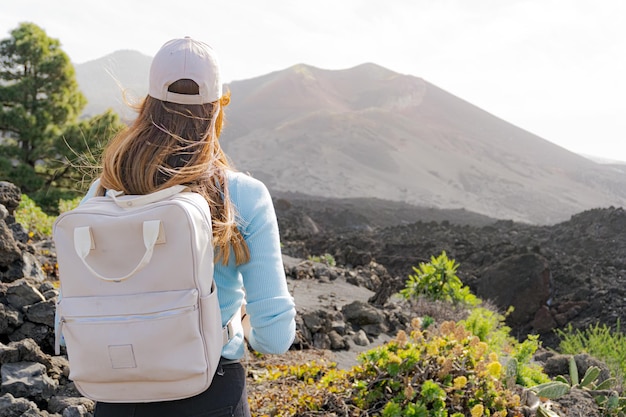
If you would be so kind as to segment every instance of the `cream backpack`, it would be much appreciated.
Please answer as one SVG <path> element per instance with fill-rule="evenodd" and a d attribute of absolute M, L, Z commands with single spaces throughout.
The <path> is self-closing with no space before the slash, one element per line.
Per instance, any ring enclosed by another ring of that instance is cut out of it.
<path fill-rule="evenodd" d="M 147 195 L 129 196 L 109 190 L 106 195 L 89 199 L 74 210 L 61 214 L 54 224 L 53 233 L 57 254 L 62 294 L 57 307 L 56 353 L 59 355 L 61 332 L 65 340 L 70 367 L 70 377 L 83 395 L 94 400 L 109 402 L 146 402 L 181 399 L 201 393 L 208 388 L 218 367 L 222 348 L 234 332 L 233 325 L 240 325 L 240 317 L 233 317 L 223 329 L 215 284 L 213 278 L 213 251 L 210 212 L 208 204 L 200 194 L 187 192 L 185 186 L 176 186 Z"/>

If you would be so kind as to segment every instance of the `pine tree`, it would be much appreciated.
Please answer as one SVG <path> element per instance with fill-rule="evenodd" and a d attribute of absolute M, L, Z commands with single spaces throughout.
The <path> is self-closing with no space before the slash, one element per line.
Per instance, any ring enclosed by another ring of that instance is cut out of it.
<path fill-rule="evenodd" d="M 0 41 L 0 148 L 0 178 L 13 182 L 32 198 L 44 207 L 55 207 L 60 191 L 77 190 L 70 184 L 83 174 L 72 169 L 78 160 L 78 165 L 84 165 L 86 158 L 96 161 L 91 155 L 101 147 L 110 134 L 121 127 L 118 116 L 110 111 L 89 120 L 79 120 L 80 114 L 86 104 L 86 99 L 80 91 L 73 66 L 58 40 L 48 37 L 43 29 L 32 23 L 22 23 L 10 33 L 10 37 Z"/>

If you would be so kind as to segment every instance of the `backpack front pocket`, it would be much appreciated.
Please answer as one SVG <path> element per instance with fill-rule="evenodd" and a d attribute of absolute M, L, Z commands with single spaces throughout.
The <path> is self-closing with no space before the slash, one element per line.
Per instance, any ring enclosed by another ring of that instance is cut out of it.
<path fill-rule="evenodd" d="M 70 366 L 70 379 L 77 381 L 99 383 L 122 381 L 180 381 L 206 372 L 207 362 L 201 331 L 198 307 L 198 292 L 190 290 L 159 292 L 117 296 L 63 298 L 59 304 L 61 329 L 65 338 Z M 115 311 L 116 315 L 109 315 L 107 311 Z"/>

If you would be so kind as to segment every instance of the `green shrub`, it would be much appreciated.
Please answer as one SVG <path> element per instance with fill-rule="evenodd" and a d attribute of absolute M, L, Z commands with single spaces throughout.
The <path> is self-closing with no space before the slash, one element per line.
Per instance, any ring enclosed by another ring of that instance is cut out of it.
<path fill-rule="evenodd" d="M 310 256 L 309 255 L 308 260 L 313 261 L 311 262 L 323 263 L 330 266 L 336 266 L 336 262 L 334 258 L 331 254 L 327 253 L 324 254 L 320 256 Z"/>
<path fill-rule="evenodd" d="M 468 331 L 477 336 L 480 340 L 489 344 L 490 348 L 495 351 L 501 351 L 507 344 L 511 344 L 514 339 L 510 335 L 511 328 L 505 325 L 505 316 L 487 308 L 481 307 L 472 309 L 467 319 L 460 322 Z"/>
<path fill-rule="evenodd" d="M 511 347 L 511 354 L 517 365 L 516 383 L 525 387 L 530 387 L 539 384 L 549 382 L 549 377 L 544 373 L 542 368 L 537 364 L 532 362 L 533 356 L 540 345 L 538 338 L 538 335 L 528 335 L 526 340 L 520 343 L 516 341 Z"/>
<path fill-rule="evenodd" d="M 27 231 L 31 237 L 49 237 L 52 233 L 52 227 L 55 217 L 47 215 L 34 201 L 26 195 L 22 194 L 20 203 L 15 212 L 16 221 L 22 225 Z"/>
<path fill-rule="evenodd" d="M 422 317 L 421 318 L 421 329 L 424 330 L 428 329 L 429 327 L 435 323 L 435 319 L 432 317 L 427 315 Z"/>
<path fill-rule="evenodd" d="M 413 267 L 415 274 L 409 275 L 405 288 L 399 292 L 405 299 L 413 299 L 422 296 L 432 300 L 440 300 L 455 303 L 462 303 L 471 306 L 475 306 L 480 304 L 481 300 L 471 293 L 469 287 L 463 285 L 460 279 L 456 274 L 459 265 L 453 260 L 448 259 L 445 251 L 437 257 L 431 257 L 430 263 L 420 263 L 419 268 Z"/>
<path fill-rule="evenodd" d="M 565 330 L 556 329 L 556 332 L 560 339 L 559 349 L 562 353 L 575 355 L 581 353 L 586 353 L 606 363 L 614 377 L 623 382 L 626 376 L 626 335 L 621 332 L 621 324 L 618 320 L 615 331 L 605 324 L 601 325 L 597 323 L 582 331 L 578 329 L 574 330 L 570 324 Z"/>

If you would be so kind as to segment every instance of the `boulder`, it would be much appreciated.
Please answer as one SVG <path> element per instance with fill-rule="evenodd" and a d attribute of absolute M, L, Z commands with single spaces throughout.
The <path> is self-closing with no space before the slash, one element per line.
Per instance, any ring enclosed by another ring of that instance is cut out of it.
<path fill-rule="evenodd" d="M 0 417 L 14 417 L 18 416 L 25 417 L 35 417 L 43 415 L 35 403 L 25 398 L 16 398 L 10 393 L 4 393 L 0 398 Z"/>
<path fill-rule="evenodd" d="M 317 349 L 321 349 L 330 350 L 332 345 L 331 340 L 328 334 L 324 333 L 317 333 L 313 334 L 313 347 Z"/>
<path fill-rule="evenodd" d="M 92 415 L 87 409 L 85 406 L 81 405 L 73 405 L 68 407 L 63 410 L 62 417 L 87 417 Z"/>
<path fill-rule="evenodd" d="M 35 340 L 29 338 L 25 338 L 20 340 L 9 343 L 7 347 L 9 349 L 16 349 L 18 354 L 17 358 L 14 362 L 24 361 L 29 362 L 36 362 L 45 365 L 48 370 L 53 370 L 54 366 L 53 361 L 51 356 L 43 352 L 42 350 Z M 2 363 L 8 363 L 7 361 Z"/>
<path fill-rule="evenodd" d="M 302 317 L 304 324 L 309 330 L 312 334 L 319 333 L 326 333 L 330 327 L 330 323 L 328 319 L 328 313 L 322 310 L 320 311 L 310 312 L 302 314 Z"/>
<path fill-rule="evenodd" d="M 21 196 L 19 188 L 12 184 L 5 181 L 0 181 L 0 282 L 13 282 L 25 277 L 29 277 L 39 281 L 43 281 L 45 277 L 42 267 L 38 259 L 34 256 L 35 250 L 28 242 L 29 238 L 27 233 L 21 225 L 15 221 L 14 213 L 20 202 Z"/>
<path fill-rule="evenodd" d="M 556 411 L 560 413 L 560 415 L 571 416 L 600 417 L 604 415 L 599 411 L 596 401 L 590 392 L 586 390 L 577 388 L 573 388 L 570 392 L 561 397 L 558 398 L 558 407 Z"/>
<path fill-rule="evenodd" d="M 23 309 L 26 319 L 34 323 L 44 324 L 52 328 L 54 327 L 54 320 L 56 305 L 56 299 L 48 299 L 24 307 Z"/>
<path fill-rule="evenodd" d="M 557 326 L 557 322 L 553 316 L 552 313 L 548 307 L 544 305 L 537 311 L 531 325 L 534 330 L 539 333 L 545 333 L 549 332 Z"/>
<path fill-rule="evenodd" d="M 20 223 L 14 222 L 8 222 L 7 224 L 11 230 L 14 238 L 18 243 L 27 244 L 30 238 L 27 231 Z"/>
<path fill-rule="evenodd" d="M 51 345 L 50 339 L 53 335 L 53 329 L 43 324 L 39 324 L 28 321 L 25 321 L 22 325 L 9 335 L 9 340 L 13 342 L 20 341 L 26 339 L 32 339 L 39 345 L 45 348 L 49 349 Z"/>
<path fill-rule="evenodd" d="M 508 257 L 484 269 L 481 274 L 477 286 L 476 293 L 481 298 L 491 300 L 502 310 L 506 310 L 511 306 L 515 308 L 507 318 L 507 323 L 513 326 L 520 326 L 530 323 L 535 317 L 537 313 L 548 301 L 551 295 L 551 274 L 548 262 L 544 257 L 535 253 L 528 253 Z"/>
<path fill-rule="evenodd" d="M 386 331 L 387 327 L 385 323 L 385 315 L 378 309 L 362 301 L 355 301 L 351 303 L 344 305 L 341 310 L 345 320 L 354 326 L 355 328 L 364 330 L 370 336 L 375 337 Z"/>
<path fill-rule="evenodd" d="M 19 205 L 21 200 L 21 192 L 19 188 L 15 185 L 9 182 L 5 181 L 0 181 L 0 204 L 4 206 L 8 211 L 11 216 Z"/>
<path fill-rule="evenodd" d="M 358 346 L 367 346 L 370 342 L 365 331 L 361 329 L 353 336 L 353 342 Z"/>
<path fill-rule="evenodd" d="M 41 264 L 37 258 L 32 254 L 26 251 L 23 251 L 21 260 L 22 268 L 22 276 L 27 277 L 37 282 L 42 282 L 45 280 L 46 276 L 43 269 Z"/>
<path fill-rule="evenodd" d="M 10 305 L 6 304 L 0 303 L 0 335 L 5 334 L 10 334 L 18 327 L 23 323 L 23 314 L 14 307 Z"/>
<path fill-rule="evenodd" d="M 2 379 L 1 387 L 3 392 L 12 394 L 15 397 L 31 398 L 37 401 L 49 399 L 53 394 L 58 383 L 49 377 L 46 372 L 46 367 L 42 364 L 34 362 L 16 362 L 2 365 L 0 371 Z"/>
<path fill-rule="evenodd" d="M 350 347 L 349 346 L 346 340 L 339 333 L 334 330 L 331 330 L 329 334 L 330 344 L 331 344 L 330 349 L 334 351 L 342 350 L 346 350 Z"/>
<path fill-rule="evenodd" d="M 37 288 L 29 283 L 26 279 L 21 279 L 12 283 L 7 287 L 6 294 L 6 299 L 10 305 L 18 309 L 40 302 L 45 301 L 45 297 L 41 294 Z"/>
<path fill-rule="evenodd" d="M 93 412 L 95 404 L 92 400 L 82 397 L 53 396 L 48 403 L 48 411 L 54 413 L 61 413 L 65 416 L 68 409 L 73 410 L 69 412 L 73 415 L 78 415 L 73 413 L 76 411 L 80 411 L 80 408 L 86 412 Z M 80 415 L 85 415 L 83 414 L 77 414 Z"/>
<path fill-rule="evenodd" d="M 0 342 L 0 365 L 7 363 L 13 363 L 19 361 L 19 351 L 16 345 L 13 343 L 6 345 Z"/>
<path fill-rule="evenodd" d="M 18 242 L 14 238 L 13 233 L 4 220 L 0 220 L 0 269 L 5 269 L 12 263 L 22 258 L 22 252 L 18 245 Z M 2 281 L 5 281 L 3 277 Z"/>
<path fill-rule="evenodd" d="M 361 301 L 355 301 L 342 307 L 342 313 L 347 321 L 355 325 L 359 326 L 375 324 L 382 324 L 384 321 L 384 314 L 374 307 Z"/>

